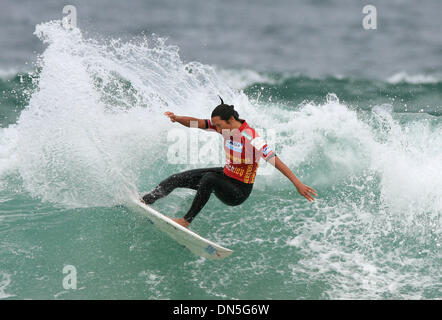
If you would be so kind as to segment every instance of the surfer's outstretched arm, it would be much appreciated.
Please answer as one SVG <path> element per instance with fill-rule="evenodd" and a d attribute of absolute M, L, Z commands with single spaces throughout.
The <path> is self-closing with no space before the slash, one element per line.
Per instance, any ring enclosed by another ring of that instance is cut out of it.
<path fill-rule="evenodd" d="M 168 111 L 164 113 L 164 114 L 169 117 L 172 122 L 177 122 L 187 127 L 196 127 L 202 129 L 206 129 L 206 120 L 204 119 L 198 119 L 193 117 L 183 116 L 178 116 L 173 113 L 173 112 Z"/>
<path fill-rule="evenodd" d="M 274 166 L 290 180 L 294 185 L 297 189 L 300 194 L 310 201 L 314 201 L 314 199 L 313 195 L 317 196 L 317 194 L 315 190 L 314 189 L 303 184 L 287 166 L 280 160 L 278 156 L 275 156 L 268 161 L 269 162 Z"/>

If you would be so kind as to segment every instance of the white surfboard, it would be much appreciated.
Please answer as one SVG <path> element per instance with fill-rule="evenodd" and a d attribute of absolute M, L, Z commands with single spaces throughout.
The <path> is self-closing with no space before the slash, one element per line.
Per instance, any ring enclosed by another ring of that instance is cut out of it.
<path fill-rule="evenodd" d="M 134 196 L 128 204 L 131 208 L 148 218 L 150 222 L 163 232 L 195 254 L 209 259 L 213 259 L 217 260 L 225 258 L 232 254 L 232 250 L 223 247 L 213 242 L 202 237 L 188 229 L 178 224 L 168 217 L 162 214 L 146 204 L 142 202 Z"/>

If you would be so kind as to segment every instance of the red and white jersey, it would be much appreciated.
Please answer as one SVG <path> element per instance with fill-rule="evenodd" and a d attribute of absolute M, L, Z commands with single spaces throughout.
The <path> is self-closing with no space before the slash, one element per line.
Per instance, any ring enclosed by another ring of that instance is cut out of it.
<path fill-rule="evenodd" d="M 259 136 L 255 130 L 249 126 L 245 120 L 239 119 L 242 124 L 239 129 L 231 130 L 223 130 L 222 134 L 224 139 L 224 149 L 226 153 L 226 164 L 224 168 L 224 173 L 228 176 L 244 183 L 252 184 L 255 180 L 260 158 L 262 158 L 267 161 L 276 155 L 275 151 L 265 142 L 263 138 Z M 216 130 L 216 126 L 212 123 L 210 119 L 206 119 L 206 130 Z"/>

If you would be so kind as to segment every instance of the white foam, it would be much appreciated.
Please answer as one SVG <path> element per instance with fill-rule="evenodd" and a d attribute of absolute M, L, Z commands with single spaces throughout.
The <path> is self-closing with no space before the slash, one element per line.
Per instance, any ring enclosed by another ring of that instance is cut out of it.
<path fill-rule="evenodd" d="M 6 69 L 0 69 L 0 78 L 7 79 L 12 78 L 20 72 L 18 69 L 13 68 L 10 68 Z"/>
<path fill-rule="evenodd" d="M 413 84 L 419 84 L 436 83 L 440 81 L 442 81 L 441 80 L 431 75 L 419 74 L 411 75 L 404 71 L 395 74 L 389 77 L 387 80 L 389 83 L 396 84 L 403 82 Z"/>
<path fill-rule="evenodd" d="M 221 78 L 229 84 L 232 88 L 237 89 L 244 89 L 250 85 L 255 83 L 259 83 L 276 84 L 277 82 L 275 79 L 264 73 L 260 73 L 253 70 L 247 69 L 225 69 L 214 67 Z"/>
<path fill-rule="evenodd" d="M 3 272 L 0 272 L 0 299 L 5 299 L 10 297 L 14 297 L 16 295 L 6 293 L 5 291 L 10 284 L 11 282 L 11 275 L 7 273 Z"/>
<path fill-rule="evenodd" d="M 230 103 L 246 106 L 248 102 L 244 94 L 233 90 L 220 79 L 213 68 L 196 62 L 185 64 L 180 60 L 177 46 L 166 45 L 164 39 L 152 37 L 139 38 L 124 42 L 118 40 L 104 41 L 85 39 L 79 29 L 69 31 L 62 28 L 59 20 L 37 25 L 35 33 L 47 46 L 39 61 L 41 69 L 38 81 L 38 88 L 32 96 L 27 107 L 20 115 L 15 129 L 7 128 L 1 133 L 0 156 L 0 173 L 13 169 L 18 171 L 28 192 L 44 201 L 49 201 L 75 207 L 80 206 L 113 205 L 127 199 L 127 192 L 136 192 L 140 171 L 156 165 L 157 160 L 166 158 L 167 151 L 166 130 L 178 125 L 172 125 L 163 113 L 167 111 L 199 117 L 207 117 L 214 105 L 218 105 L 217 93 Z M 9 136 L 11 141 L 3 141 Z"/>
<path fill-rule="evenodd" d="M 296 235 L 285 240 L 286 247 L 296 247 L 301 253 L 301 259 L 290 266 L 294 282 L 303 273 L 313 282 L 327 283 L 328 288 L 323 297 L 335 299 L 374 299 L 397 298 L 421 299 L 437 280 L 437 265 L 434 261 L 437 244 L 440 240 L 442 175 L 442 150 L 441 146 L 442 128 L 438 122 L 425 121 L 401 122 L 396 120 L 391 105 L 374 106 L 372 116 L 362 118 L 353 110 L 339 102 L 335 96 L 329 96 L 324 106 L 306 102 L 298 111 L 285 111 L 288 121 L 279 129 L 283 134 L 279 140 L 283 147 L 278 155 L 292 168 L 307 167 L 306 182 L 318 190 L 336 185 L 335 193 L 317 201 L 312 218 L 305 218 L 302 224 L 295 225 Z M 416 255 L 415 248 L 426 248 L 430 251 L 425 255 L 404 260 L 404 256 Z M 289 223 L 283 234 L 290 233 Z M 300 212 L 293 210 L 293 216 Z"/>
<path fill-rule="evenodd" d="M 16 169 L 17 161 L 17 157 L 16 150 L 18 138 L 17 136 L 17 132 L 14 125 L 11 125 L 8 129 L 0 128 L 0 178 L 10 173 Z"/>

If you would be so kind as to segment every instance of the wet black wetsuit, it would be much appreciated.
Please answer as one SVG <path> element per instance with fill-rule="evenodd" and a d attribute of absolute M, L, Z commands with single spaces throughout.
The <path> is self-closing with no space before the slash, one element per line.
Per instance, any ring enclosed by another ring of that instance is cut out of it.
<path fill-rule="evenodd" d="M 245 183 L 225 175 L 223 171 L 223 167 L 215 167 L 213 168 L 206 168 L 189 170 L 172 175 L 163 181 L 154 189 L 142 197 L 145 203 L 152 204 L 157 200 L 168 195 L 176 188 L 189 188 L 197 191 L 191 207 L 184 218 L 190 223 L 201 210 L 210 198 L 212 192 L 224 203 L 230 206 L 237 206 L 244 202 L 250 194 L 254 184 Z"/>

